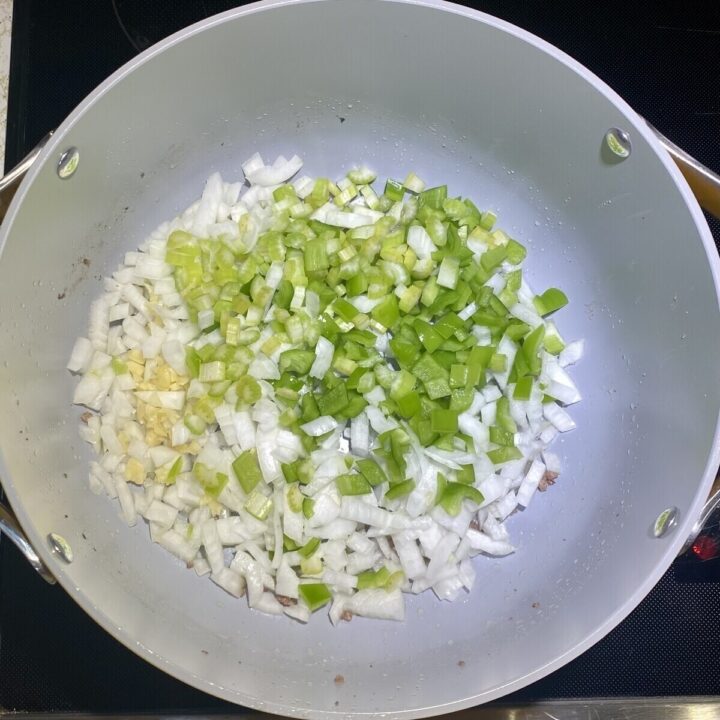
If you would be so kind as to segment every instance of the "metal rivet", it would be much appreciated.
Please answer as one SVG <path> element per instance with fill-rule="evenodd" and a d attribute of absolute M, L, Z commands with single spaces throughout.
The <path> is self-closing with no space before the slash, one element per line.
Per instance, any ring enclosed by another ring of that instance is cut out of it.
<path fill-rule="evenodd" d="M 612 127 L 605 133 L 605 143 L 614 156 L 623 159 L 627 158 L 631 154 L 632 148 L 630 139 L 627 132 L 616 127 Z"/>
<path fill-rule="evenodd" d="M 660 513 L 655 522 L 653 528 L 653 535 L 657 538 L 663 537 L 677 525 L 677 519 L 679 511 L 677 507 L 673 506 L 666 509 Z"/>
<path fill-rule="evenodd" d="M 51 550 L 66 562 L 70 564 L 73 560 L 73 552 L 71 547 L 67 541 L 61 536 L 55 533 L 50 533 L 47 538 Z"/>
<path fill-rule="evenodd" d="M 69 179 L 75 172 L 79 164 L 79 150 L 75 147 L 70 147 L 61 154 L 57 166 L 57 174 L 62 179 Z"/>

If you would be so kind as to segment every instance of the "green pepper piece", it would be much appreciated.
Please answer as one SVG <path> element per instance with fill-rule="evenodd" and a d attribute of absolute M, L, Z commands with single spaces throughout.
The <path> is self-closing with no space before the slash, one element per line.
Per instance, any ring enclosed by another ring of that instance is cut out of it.
<path fill-rule="evenodd" d="M 332 595 L 327 585 L 323 583 L 304 583 L 299 585 L 298 590 L 299 596 L 312 612 L 314 612 L 328 603 L 332 599 Z"/>
<path fill-rule="evenodd" d="M 384 496 L 386 500 L 393 500 L 410 494 L 415 488 L 416 483 L 412 480 L 406 480 L 394 485 L 386 492 Z"/>
<path fill-rule="evenodd" d="M 339 493 L 343 496 L 365 495 L 371 492 L 372 488 L 370 484 L 363 475 L 357 474 L 344 474 L 335 478 L 335 482 Z"/>
<path fill-rule="evenodd" d="M 523 456 L 520 450 L 515 447 L 504 446 L 490 451 L 487 454 L 489 459 L 496 465 L 505 463 L 514 460 L 521 459 Z"/>
<path fill-rule="evenodd" d="M 431 418 L 431 430 L 436 433 L 456 433 L 458 430 L 458 412 L 450 409 L 437 409 L 432 411 Z"/>
<path fill-rule="evenodd" d="M 327 415 L 332 416 L 345 408 L 348 403 L 348 397 L 346 388 L 344 384 L 338 384 L 326 393 L 317 397 L 317 401 L 318 407 L 322 415 Z"/>
<path fill-rule="evenodd" d="M 358 470 L 370 485 L 374 487 L 387 481 L 387 477 L 379 465 L 373 459 L 363 459 L 357 461 L 356 464 Z"/>

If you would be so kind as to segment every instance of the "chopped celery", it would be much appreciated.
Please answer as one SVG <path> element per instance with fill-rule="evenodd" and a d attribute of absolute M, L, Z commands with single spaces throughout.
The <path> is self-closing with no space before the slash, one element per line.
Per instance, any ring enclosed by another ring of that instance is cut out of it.
<path fill-rule="evenodd" d="M 346 289 L 349 297 L 355 297 L 365 292 L 368 287 L 368 280 L 366 275 L 362 274 L 355 274 L 346 281 Z"/>
<path fill-rule="evenodd" d="M 439 293 L 439 289 L 436 277 L 429 278 L 424 287 L 421 297 L 421 304 L 427 307 L 433 305 L 437 298 Z"/>
<path fill-rule="evenodd" d="M 256 490 L 253 490 L 245 504 L 245 508 L 249 514 L 259 520 L 265 520 L 268 516 L 272 508 L 272 500 Z"/>
<path fill-rule="evenodd" d="M 225 379 L 225 373 L 226 367 L 224 362 L 216 361 L 206 363 L 201 363 L 199 370 L 199 380 L 202 382 L 208 382 L 208 383 L 221 381 Z"/>
<path fill-rule="evenodd" d="M 184 417 L 184 425 L 195 435 L 201 435 L 205 430 L 207 426 L 207 422 L 201 417 L 195 414 L 189 414 Z"/>
<path fill-rule="evenodd" d="M 306 243 L 304 251 L 304 268 L 306 273 L 311 273 L 326 270 L 330 267 L 325 241 L 318 239 L 309 241 Z"/>
<path fill-rule="evenodd" d="M 222 491 L 229 480 L 228 476 L 223 473 L 217 472 L 197 461 L 193 467 L 193 474 L 199 482 L 208 496 L 216 499 Z"/>
<path fill-rule="evenodd" d="M 182 470 L 183 466 L 183 459 L 180 455 L 175 461 L 171 467 L 165 479 L 165 484 L 169 485 L 174 483 L 177 477 Z"/>
<path fill-rule="evenodd" d="M 373 183 L 377 177 L 377 173 L 364 166 L 359 168 L 355 168 L 348 172 L 347 176 L 350 181 L 358 185 Z"/>
<path fill-rule="evenodd" d="M 329 181 L 325 178 L 319 178 L 315 183 L 311 192 L 308 198 L 308 202 L 314 207 L 319 207 L 328 201 L 329 193 Z"/>
<path fill-rule="evenodd" d="M 118 357 L 113 357 L 111 362 L 111 366 L 113 371 L 116 375 L 122 375 L 128 372 L 128 368 L 127 363 Z"/>
<path fill-rule="evenodd" d="M 310 558 L 301 558 L 300 567 L 300 574 L 305 577 L 322 575 L 323 567 L 322 561 L 318 555 L 314 555 Z"/>
<path fill-rule="evenodd" d="M 444 185 L 427 189 L 419 193 L 418 198 L 418 208 L 428 207 L 437 210 L 442 210 L 443 204 L 447 198 L 447 185 Z"/>
<path fill-rule="evenodd" d="M 288 489 L 286 494 L 288 503 L 288 506 L 292 512 L 301 512 L 303 505 L 303 497 L 301 492 L 297 483 L 293 483 Z"/>
<path fill-rule="evenodd" d="M 480 220 L 480 226 L 484 229 L 488 231 L 492 229 L 497 219 L 497 217 L 495 213 L 491 211 L 487 211 L 482 214 Z"/>
<path fill-rule="evenodd" d="M 235 476 L 246 494 L 250 494 L 263 479 L 263 476 L 257 458 L 257 452 L 254 448 L 243 452 L 233 461 L 232 466 Z"/>
<path fill-rule="evenodd" d="M 499 247 L 491 248 L 483 253 L 480 260 L 481 265 L 486 271 L 491 271 L 498 267 L 507 257 L 507 250 L 506 246 L 497 246 Z"/>
<path fill-rule="evenodd" d="M 525 259 L 527 252 L 524 246 L 513 239 L 510 239 L 506 247 L 507 251 L 507 261 L 513 265 L 519 265 Z"/>
<path fill-rule="evenodd" d="M 189 373 L 192 378 L 197 378 L 199 374 L 199 370 L 201 362 L 201 358 L 197 352 L 193 347 L 188 346 L 185 351 L 185 360 Z"/>
<path fill-rule="evenodd" d="M 344 357 L 340 355 L 336 355 L 332 365 L 333 369 L 341 375 L 348 377 L 352 375 L 357 368 L 357 363 L 353 360 L 347 357 Z"/>
<path fill-rule="evenodd" d="M 390 179 L 388 179 L 385 184 L 384 195 L 394 202 L 402 200 L 405 190 L 403 184 L 397 181 Z"/>
<path fill-rule="evenodd" d="M 257 379 L 247 375 L 238 379 L 235 385 L 239 405 L 244 404 L 251 405 L 257 402 L 262 396 L 262 391 Z"/>

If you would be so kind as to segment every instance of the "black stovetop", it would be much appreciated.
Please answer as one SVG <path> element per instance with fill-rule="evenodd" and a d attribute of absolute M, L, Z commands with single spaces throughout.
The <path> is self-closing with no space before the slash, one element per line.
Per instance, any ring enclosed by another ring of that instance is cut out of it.
<path fill-rule="evenodd" d="M 611 0 L 594 4 L 554 0 L 489 0 L 472 5 L 527 29 L 566 51 L 606 81 L 662 132 L 711 167 L 720 168 L 720 6 L 716 3 L 676 3 L 672 10 L 648 2 L 630 3 Z M 177 682 L 133 655 L 97 626 L 59 588 L 47 586 L 21 559 L 13 546 L 0 542 L 0 709 L 24 711 L 129 712 L 169 713 L 229 710 L 230 706 Z M 218 0 L 16 0 L 14 11 L 6 158 L 7 168 L 19 160 L 46 132 L 56 126 L 91 89 L 140 50 L 190 22 L 242 3 Z M 691 553 L 678 560 L 641 605 L 616 630 L 574 662 L 513 696 L 515 700 L 605 696 L 720 695 L 720 558 L 702 562 Z M 720 222 L 710 221 L 716 241 L 720 241 Z"/>

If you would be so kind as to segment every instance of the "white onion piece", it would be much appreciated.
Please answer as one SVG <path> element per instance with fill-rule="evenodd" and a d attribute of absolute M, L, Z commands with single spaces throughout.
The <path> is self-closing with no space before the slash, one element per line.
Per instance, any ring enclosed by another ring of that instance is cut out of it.
<path fill-rule="evenodd" d="M 312 437 L 316 437 L 322 435 L 335 429 L 338 425 L 337 421 L 331 416 L 321 416 L 300 426 L 304 432 Z"/>
<path fill-rule="evenodd" d="M 297 155 L 293 155 L 290 159 L 276 166 L 272 166 L 250 167 L 246 164 L 242 165 L 247 179 L 251 185 L 269 186 L 276 185 L 286 182 L 301 169 L 303 162 Z"/>
<path fill-rule="evenodd" d="M 315 359 L 311 367 L 309 374 L 312 378 L 322 379 L 330 368 L 335 350 L 335 346 L 326 338 L 322 336 L 318 340 L 315 350 Z"/>

